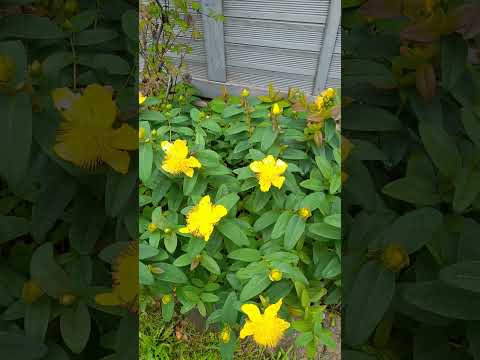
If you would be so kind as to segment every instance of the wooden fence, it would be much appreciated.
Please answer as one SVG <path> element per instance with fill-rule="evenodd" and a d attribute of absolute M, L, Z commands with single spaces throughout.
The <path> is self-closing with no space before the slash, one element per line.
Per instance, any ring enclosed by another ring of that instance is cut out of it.
<path fill-rule="evenodd" d="M 285 91 L 292 87 L 300 88 L 311 96 L 328 87 L 340 87 L 341 79 L 341 35 L 340 30 L 341 0 L 201 0 L 204 14 L 195 18 L 196 26 L 203 35 L 201 40 L 191 42 L 192 53 L 185 59 L 194 82 L 204 96 L 213 97 L 220 95 L 225 85 L 230 93 L 237 93 L 244 87 L 250 88 L 252 95 L 264 93 L 269 83 L 273 83 L 277 89 Z M 225 17 L 224 21 L 217 21 L 207 15 L 210 10 Z"/>

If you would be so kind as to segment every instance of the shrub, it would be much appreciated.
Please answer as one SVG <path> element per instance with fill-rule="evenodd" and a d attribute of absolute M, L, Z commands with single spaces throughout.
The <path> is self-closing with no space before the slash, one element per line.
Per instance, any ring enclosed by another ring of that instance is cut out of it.
<path fill-rule="evenodd" d="M 245 89 L 240 97 L 225 94 L 208 102 L 202 109 L 194 105 L 199 99 L 178 94 L 171 103 L 160 105 L 160 100 L 153 96 L 142 100 L 140 114 L 140 184 L 139 195 L 140 217 L 140 282 L 143 295 L 148 299 L 161 298 L 163 319 L 169 321 L 175 311 L 185 314 L 195 309 L 205 318 L 207 325 L 215 324 L 220 331 L 220 349 L 224 358 L 231 358 L 239 334 L 244 337 L 255 332 L 255 309 L 246 303 L 257 304 L 279 315 L 262 318 L 264 333 L 252 335 L 259 344 L 274 345 L 282 334 L 266 324 L 279 328 L 289 321 L 290 327 L 301 332 L 296 344 L 306 347 L 311 357 L 321 343 L 332 346 L 331 333 L 323 325 L 326 306 L 340 302 L 340 217 L 341 159 L 338 121 L 339 95 L 332 89 L 326 90 L 312 103 L 299 91 L 290 91 L 286 99 L 271 87 L 268 95 L 252 98 Z M 141 303 L 141 311 L 148 307 L 148 300 Z M 248 327 L 244 321 L 244 313 L 249 313 Z"/>

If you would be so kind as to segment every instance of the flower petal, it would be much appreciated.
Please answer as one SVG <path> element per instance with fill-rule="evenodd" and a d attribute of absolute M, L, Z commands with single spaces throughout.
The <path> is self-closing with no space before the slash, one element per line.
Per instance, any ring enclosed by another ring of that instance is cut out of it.
<path fill-rule="evenodd" d="M 97 294 L 95 297 L 95 302 L 101 305 L 106 306 L 114 306 L 122 304 L 120 300 L 115 293 L 103 293 L 101 294 Z"/>
<path fill-rule="evenodd" d="M 130 159 L 129 153 L 125 151 L 117 150 L 112 148 L 105 150 L 103 156 L 103 160 L 109 165 L 116 171 L 125 175 L 128 171 Z"/>
<path fill-rule="evenodd" d="M 262 316 L 259 309 L 257 305 L 253 304 L 244 304 L 240 307 L 241 311 L 245 313 L 252 322 L 259 321 L 261 321 L 262 317 Z"/>
<path fill-rule="evenodd" d="M 175 155 L 180 158 L 187 158 L 188 154 L 188 149 L 186 140 L 184 140 L 176 139 L 173 145 L 173 151 L 175 151 Z"/>
<path fill-rule="evenodd" d="M 216 222 L 217 222 L 228 213 L 228 210 L 222 205 L 215 205 L 213 208 L 214 218 L 215 216 Z"/>
<path fill-rule="evenodd" d="M 283 299 L 278 300 L 276 303 L 269 306 L 265 309 L 264 315 L 267 317 L 275 317 L 280 309 L 282 305 L 282 301 Z"/>
<path fill-rule="evenodd" d="M 191 156 L 187 158 L 186 161 L 187 166 L 195 168 L 201 168 L 201 164 L 198 159 L 192 156 Z"/>
<path fill-rule="evenodd" d="M 255 172 L 256 173 L 260 172 L 262 168 L 263 163 L 259 161 L 255 161 L 251 163 L 249 167 L 251 171 Z"/>
<path fill-rule="evenodd" d="M 246 321 L 240 332 L 240 336 L 239 334 L 240 339 L 244 339 L 245 337 L 253 335 L 255 332 L 255 327 L 254 323 L 253 323 L 248 320 L 246 320 Z"/>
<path fill-rule="evenodd" d="M 265 179 L 261 177 L 259 180 L 260 188 L 261 191 L 264 192 L 268 192 L 270 189 L 271 185 L 271 181 Z"/>
<path fill-rule="evenodd" d="M 276 162 L 277 173 L 279 174 L 283 174 L 286 170 L 288 167 L 287 163 L 280 159 L 279 158 Z"/>
<path fill-rule="evenodd" d="M 280 189 L 283 185 L 285 181 L 285 177 L 281 176 L 277 176 L 272 179 L 272 184 L 276 187 Z"/>
<path fill-rule="evenodd" d="M 173 144 L 167 141 L 162 141 L 161 143 L 161 147 L 164 152 L 167 153 L 168 153 L 171 148 L 172 148 Z"/>
<path fill-rule="evenodd" d="M 138 136 L 137 131 L 128 125 L 124 124 L 119 128 L 114 130 L 111 138 L 110 145 L 116 149 L 131 150 L 136 150 L 138 147 Z"/>
<path fill-rule="evenodd" d="M 191 168 L 187 168 L 183 169 L 183 172 L 187 177 L 192 178 L 194 174 L 194 170 Z"/>

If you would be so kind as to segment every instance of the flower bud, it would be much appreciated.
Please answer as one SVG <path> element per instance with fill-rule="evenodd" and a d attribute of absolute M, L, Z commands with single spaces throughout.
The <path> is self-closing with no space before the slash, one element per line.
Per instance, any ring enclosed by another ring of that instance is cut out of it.
<path fill-rule="evenodd" d="M 249 90 L 245 88 L 241 91 L 240 96 L 245 98 L 249 96 L 250 94 Z"/>
<path fill-rule="evenodd" d="M 29 280 L 24 284 L 22 292 L 22 297 L 25 302 L 29 304 L 33 303 L 44 294 L 44 292 L 33 280 Z"/>
<path fill-rule="evenodd" d="M 279 281 L 283 278 L 283 274 L 280 270 L 276 269 L 272 269 L 269 274 L 269 277 L 271 281 Z"/>
<path fill-rule="evenodd" d="M 156 274 L 157 275 L 162 273 L 164 271 L 161 268 L 153 266 L 149 266 L 149 269 L 152 274 Z"/>
<path fill-rule="evenodd" d="M 145 137 L 145 129 L 142 127 L 140 127 L 139 130 L 139 140 L 143 140 Z"/>
<path fill-rule="evenodd" d="M 15 74 L 15 65 L 11 57 L 7 56 L 0 55 L 0 87 L 4 87 L 4 86 L 8 85 L 13 78 Z"/>
<path fill-rule="evenodd" d="M 169 294 L 165 294 L 167 295 L 163 295 L 161 299 L 163 304 L 165 305 L 169 304 L 172 300 L 172 296 Z"/>
<path fill-rule="evenodd" d="M 37 60 L 36 60 L 32 62 L 30 69 L 32 76 L 40 76 L 42 72 L 42 67 L 41 63 Z"/>
<path fill-rule="evenodd" d="M 151 136 L 156 136 L 157 134 L 157 130 L 155 129 L 154 128 L 151 132 Z"/>
<path fill-rule="evenodd" d="M 154 223 L 149 223 L 148 226 L 148 230 L 151 234 L 152 233 L 157 230 L 157 225 Z"/>
<path fill-rule="evenodd" d="M 222 331 L 220 335 L 220 337 L 221 341 L 225 344 L 229 343 L 231 336 L 231 330 L 229 326 L 225 326 Z"/>
<path fill-rule="evenodd" d="M 382 256 L 382 261 L 386 268 L 394 272 L 400 272 L 401 270 L 409 265 L 409 257 L 407 253 L 403 247 L 399 245 L 395 244 L 389 244 L 384 250 Z"/>
<path fill-rule="evenodd" d="M 66 0 L 64 6 L 64 10 L 67 15 L 72 15 L 78 11 L 78 9 L 79 5 L 77 0 Z"/>
<path fill-rule="evenodd" d="M 172 104 L 166 104 L 165 108 L 167 111 L 172 109 Z"/>
<path fill-rule="evenodd" d="M 298 215 L 304 219 L 305 220 L 309 218 L 312 214 L 310 209 L 306 208 L 300 208 L 298 211 Z"/>
<path fill-rule="evenodd" d="M 272 108 L 272 114 L 276 116 L 280 115 L 282 113 L 282 109 L 280 107 L 277 103 L 275 103 Z"/>
<path fill-rule="evenodd" d="M 171 229 L 169 228 L 165 228 L 164 231 L 165 234 L 167 234 L 171 233 Z"/>
<path fill-rule="evenodd" d="M 71 31 L 73 28 L 73 26 L 71 22 L 67 19 L 63 22 L 62 26 L 63 30 L 67 31 Z"/>
<path fill-rule="evenodd" d="M 62 305 L 66 305 L 67 306 L 71 305 L 75 302 L 77 298 L 74 294 L 68 293 L 65 294 L 61 296 L 59 301 Z"/>

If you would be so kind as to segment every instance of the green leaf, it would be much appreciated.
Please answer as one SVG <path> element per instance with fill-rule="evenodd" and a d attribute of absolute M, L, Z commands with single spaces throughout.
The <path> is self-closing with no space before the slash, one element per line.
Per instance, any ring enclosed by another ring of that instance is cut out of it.
<path fill-rule="evenodd" d="M 242 113 L 244 112 L 244 109 L 240 107 L 237 105 L 230 105 L 224 109 L 223 114 L 222 113 L 223 118 L 229 118 Z"/>
<path fill-rule="evenodd" d="M 165 322 L 170 322 L 173 316 L 174 312 L 174 307 L 175 303 L 173 300 L 168 303 L 169 304 L 164 304 L 162 301 L 162 317 Z"/>
<path fill-rule="evenodd" d="M 108 29 L 98 29 L 94 30 L 86 30 L 79 33 L 76 40 L 76 44 L 80 46 L 96 45 L 101 43 L 115 39 L 119 35 L 114 30 Z"/>
<path fill-rule="evenodd" d="M 124 32 L 131 41 L 137 42 L 139 38 L 139 30 L 138 23 L 139 15 L 137 11 L 133 10 L 127 10 L 122 16 L 122 28 Z"/>
<path fill-rule="evenodd" d="M 479 112 L 467 107 L 462 109 L 462 121 L 466 131 L 471 140 L 474 142 L 477 147 L 480 147 L 480 121 Z"/>
<path fill-rule="evenodd" d="M 272 231 L 271 235 L 272 239 L 276 239 L 282 236 L 285 232 L 290 219 L 293 215 L 290 211 L 284 211 L 278 218 Z"/>
<path fill-rule="evenodd" d="M 65 36 L 61 29 L 52 21 L 47 17 L 43 17 L 27 14 L 23 14 L 21 15 L 11 15 L 5 18 L 3 23 L 0 27 L 1 38 L 11 38 L 34 39 L 58 39 Z"/>
<path fill-rule="evenodd" d="M 22 360 L 30 360 L 39 359 L 46 355 L 48 349 L 46 345 L 31 338 L 15 332 L 0 331 L 0 347 L 2 350 L 2 356 L 9 359 Z"/>
<path fill-rule="evenodd" d="M 457 288 L 468 290 L 473 292 L 480 293 L 480 261 L 466 261 L 458 263 L 445 267 L 441 270 L 439 274 L 439 278 L 450 286 Z"/>
<path fill-rule="evenodd" d="M 72 25 L 72 30 L 75 32 L 79 32 L 84 30 L 94 23 L 94 21 L 97 16 L 97 12 L 94 10 L 87 10 L 79 13 L 74 16 L 70 19 L 70 21 Z"/>
<path fill-rule="evenodd" d="M 266 151 L 272 146 L 276 139 L 278 134 L 278 132 L 273 130 L 271 127 L 264 129 L 263 136 L 261 142 L 261 150 L 265 152 Z"/>
<path fill-rule="evenodd" d="M 358 275 L 348 296 L 345 316 L 345 320 L 349 325 L 344 334 L 346 342 L 352 346 L 363 343 L 371 334 L 387 310 L 392 300 L 395 290 L 395 277 L 394 273 L 388 270 L 375 261 L 371 261 L 362 267 Z"/>
<path fill-rule="evenodd" d="M 154 282 L 154 278 L 150 270 L 144 263 L 140 262 L 139 263 L 139 283 L 142 285 L 152 285 Z"/>
<path fill-rule="evenodd" d="M 240 301 L 244 302 L 256 296 L 264 291 L 271 283 L 269 278 L 265 275 L 255 275 L 246 283 L 242 290 L 240 294 Z"/>
<path fill-rule="evenodd" d="M 0 151 L 4 154 L 8 154 L 8 156 L 3 156 L 0 162 L 0 172 L 7 180 L 11 186 L 14 186 L 23 179 L 26 174 L 30 161 L 30 154 L 32 143 L 32 114 L 30 96 L 25 93 L 18 93 L 14 96 L 0 96 L 0 108 L 2 108 L 2 125 L 0 133 Z"/>
<path fill-rule="evenodd" d="M 200 297 L 203 302 L 210 303 L 214 303 L 218 301 L 219 299 L 220 298 L 216 295 L 211 293 L 205 293 L 207 292 L 203 293 L 202 293 Z"/>
<path fill-rule="evenodd" d="M 159 280 L 175 283 L 180 284 L 188 283 L 188 279 L 181 269 L 173 265 L 165 263 L 155 263 L 154 266 L 158 267 L 163 271 L 157 276 Z"/>
<path fill-rule="evenodd" d="M 44 296 L 32 304 L 26 304 L 25 318 L 24 325 L 25 330 L 25 334 L 35 340 L 40 342 L 44 342 L 50 319 L 51 309 L 51 303 L 49 297 Z"/>
<path fill-rule="evenodd" d="M 423 142 L 428 153 L 437 167 L 443 175 L 453 178 L 457 172 L 461 165 L 461 158 L 456 145 L 452 137 L 439 125 L 432 123 L 424 122 L 419 123 L 419 131 Z"/>
<path fill-rule="evenodd" d="M 342 116 L 342 128 L 347 130 L 370 131 L 386 131 L 384 132 L 393 131 L 397 131 L 402 128 L 402 124 L 396 116 L 389 112 L 381 108 L 363 105 L 354 105 L 344 108 Z"/>
<path fill-rule="evenodd" d="M 240 199 L 240 198 L 237 194 L 233 193 L 227 195 L 222 197 L 215 202 L 216 205 L 222 205 L 228 210 L 226 211 L 230 211 Z"/>
<path fill-rule="evenodd" d="M 60 328 L 63 340 L 73 353 L 77 354 L 81 353 L 87 344 L 90 336 L 91 326 L 90 315 L 87 306 L 81 301 L 69 308 L 65 309 L 60 317 Z"/>
<path fill-rule="evenodd" d="M 325 223 L 338 228 L 341 228 L 341 214 L 333 214 L 324 218 L 324 221 Z"/>
<path fill-rule="evenodd" d="M 328 239 L 340 239 L 341 237 L 341 232 L 339 228 L 328 224 L 326 223 L 315 223 L 310 225 L 309 224 L 308 230 L 312 233 Z"/>
<path fill-rule="evenodd" d="M 200 263 L 203 267 L 213 274 L 219 275 L 221 272 L 220 268 L 216 261 L 206 253 L 203 253 L 201 256 Z"/>
<path fill-rule="evenodd" d="M 183 194 L 187 196 L 191 194 L 197 182 L 197 181 L 199 174 L 197 170 L 192 177 L 188 177 L 186 176 L 184 177 L 183 186 Z"/>
<path fill-rule="evenodd" d="M 441 213 L 437 210 L 432 208 L 423 208 L 411 211 L 396 219 L 394 223 L 383 233 L 384 245 L 385 246 L 389 244 L 397 244 L 402 246 L 408 254 L 410 254 L 418 250 L 432 239 L 436 231 L 442 223 L 443 217 Z"/>
<path fill-rule="evenodd" d="M 147 259 L 155 256 L 159 253 L 159 249 L 153 247 L 147 244 L 139 244 L 139 260 Z"/>
<path fill-rule="evenodd" d="M 28 233 L 30 230 L 30 226 L 29 222 L 25 219 L 20 217 L 12 216 L 4 216 L 0 215 L 0 244 L 13 240 Z"/>
<path fill-rule="evenodd" d="M 130 71 L 130 66 L 128 62 L 121 57 L 117 55 L 109 54 L 95 54 L 92 59 L 92 65 L 95 69 L 99 69 L 104 70 L 108 73 L 114 75 L 128 75 Z"/>
<path fill-rule="evenodd" d="M 254 230 L 255 232 L 259 232 L 263 230 L 276 222 L 279 216 L 279 212 L 276 210 L 269 210 L 261 215 L 255 222 L 254 225 Z"/>
<path fill-rule="evenodd" d="M 284 242 L 284 246 L 286 250 L 292 250 L 295 246 L 303 234 L 305 229 L 305 221 L 299 216 L 295 214 L 290 218 L 285 231 Z"/>
<path fill-rule="evenodd" d="M 231 325 L 231 326 L 235 325 L 237 321 L 238 313 L 237 308 L 236 310 L 235 305 L 237 302 L 237 297 L 235 292 L 231 291 L 227 297 L 224 304 L 222 308 L 222 318 L 223 322 L 224 322 Z"/>
<path fill-rule="evenodd" d="M 242 248 L 244 249 L 238 249 L 233 251 L 228 254 L 228 258 L 230 258 L 236 260 L 247 262 L 252 262 L 259 261 L 261 258 L 261 254 L 259 250 L 247 248 Z"/>
<path fill-rule="evenodd" d="M 393 198 L 398 199 L 410 203 L 421 205 L 435 205 L 441 201 L 441 197 L 436 191 L 436 189 L 433 183 L 424 179 L 412 177 L 405 177 L 391 182 L 384 186 L 382 190 L 383 193 Z"/>
<path fill-rule="evenodd" d="M 55 298 L 59 298 L 64 294 L 70 292 L 71 282 L 66 273 L 56 262 L 54 258 L 53 246 L 52 243 L 46 243 L 36 249 L 32 256 L 30 266 L 30 272 L 33 280 L 49 295 Z"/>
<path fill-rule="evenodd" d="M 216 226 L 219 232 L 239 246 L 248 246 L 249 242 L 247 237 L 235 220 L 231 219 L 224 219 L 219 222 Z"/>
<path fill-rule="evenodd" d="M 405 285 L 403 293 L 405 300 L 421 309 L 449 318 L 473 321 L 474 320 L 480 320 L 480 294 L 457 288 L 453 288 L 440 281 L 431 281 L 427 282 L 421 282 Z"/>
<path fill-rule="evenodd" d="M 295 343 L 297 346 L 304 347 L 313 340 L 313 333 L 311 332 L 305 332 L 301 334 L 295 339 Z"/>
<path fill-rule="evenodd" d="M 49 179 L 44 186 L 44 189 L 40 192 L 39 196 L 33 206 L 32 213 L 32 235 L 39 241 L 43 241 L 48 231 L 53 227 L 55 223 L 62 215 L 67 206 L 73 198 L 76 192 L 76 184 L 72 178 L 66 175 L 63 171 L 58 171 L 56 176 Z"/>
<path fill-rule="evenodd" d="M 453 203 L 453 208 L 455 212 L 460 213 L 464 212 L 474 201 L 480 193 L 480 172 L 478 169 L 477 171 L 467 168 L 462 168 L 458 173 L 455 179 L 454 183 L 455 187 Z"/>
<path fill-rule="evenodd" d="M 177 246 L 177 237 L 176 233 L 172 232 L 170 234 L 164 235 L 164 244 L 166 249 L 169 253 L 173 254 Z"/>
<path fill-rule="evenodd" d="M 441 61 L 441 75 L 442 73 L 441 81 L 442 87 L 446 89 L 451 89 L 458 81 L 463 73 L 466 69 L 467 61 L 467 52 L 468 54 L 467 44 L 463 38 L 459 35 L 455 35 L 444 38 L 442 42 Z"/>

